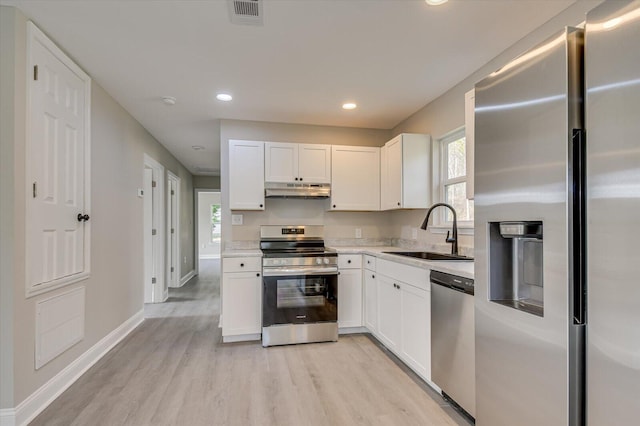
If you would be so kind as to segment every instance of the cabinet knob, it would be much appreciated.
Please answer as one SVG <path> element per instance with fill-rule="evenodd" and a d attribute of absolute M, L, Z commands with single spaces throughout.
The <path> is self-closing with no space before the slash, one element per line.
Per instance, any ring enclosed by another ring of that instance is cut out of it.
<path fill-rule="evenodd" d="M 245 266 L 243 262 L 242 264 L 241 262 L 240 267 L 244 267 Z"/>
<path fill-rule="evenodd" d="M 256 273 L 256 276 L 259 277 L 260 275 L 260 273 Z"/>
<path fill-rule="evenodd" d="M 336 208 L 336 205 L 334 203 L 333 208 Z"/>
<path fill-rule="evenodd" d="M 375 275 L 372 275 L 372 278 L 375 279 Z"/>
<path fill-rule="evenodd" d="M 399 206 L 401 206 L 401 203 L 399 202 L 396 204 Z"/>
<path fill-rule="evenodd" d="M 348 263 L 350 264 L 351 262 L 350 258 L 347 262 Z"/>
<path fill-rule="evenodd" d="M 397 289 L 400 289 L 400 285 L 397 285 Z"/>
<path fill-rule="evenodd" d="M 298 181 L 298 177 L 295 177 L 294 180 L 297 181 Z"/>
<path fill-rule="evenodd" d="M 301 177 L 298 179 L 301 181 L 304 179 Z"/>
<path fill-rule="evenodd" d="M 260 204 L 259 207 L 262 208 L 263 208 L 263 204 Z"/>

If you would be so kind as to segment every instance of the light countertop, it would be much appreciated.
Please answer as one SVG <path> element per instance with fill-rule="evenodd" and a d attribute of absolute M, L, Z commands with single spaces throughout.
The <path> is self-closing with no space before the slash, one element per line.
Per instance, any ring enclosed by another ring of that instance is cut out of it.
<path fill-rule="evenodd" d="M 388 246 L 356 246 L 342 247 L 329 247 L 334 250 L 339 254 L 362 254 L 374 256 L 377 258 L 426 269 L 431 269 L 468 278 L 474 278 L 474 262 L 470 261 L 436 261 L 426 260 L 384 253 L 388 251 L 417 251 L 398 247 Z"/>
<path fill-rule="evenodd" d="M 262 257 L 262 251 L 257 248 L 253 249 L 225 249 L 223 253 L 221 254 L 222 258 L 241 257 Z"/>

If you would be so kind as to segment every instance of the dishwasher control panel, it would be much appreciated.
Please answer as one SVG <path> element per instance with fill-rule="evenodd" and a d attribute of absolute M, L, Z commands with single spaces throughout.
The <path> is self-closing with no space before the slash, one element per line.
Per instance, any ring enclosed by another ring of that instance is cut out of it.
<path fill-rule="evenodd" d="M 470 278 L 461 277 L 456 275 L 449 274 L 438 271 L 433 270 L 430 275 L 430 279 L 431 283 L 436 284 L 456 290 L 467 294 L 474 295 L 474 280 Z"/>

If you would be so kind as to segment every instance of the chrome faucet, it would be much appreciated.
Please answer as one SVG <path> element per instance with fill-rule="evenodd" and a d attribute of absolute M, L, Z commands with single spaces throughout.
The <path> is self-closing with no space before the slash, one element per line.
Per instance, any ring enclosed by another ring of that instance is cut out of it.
<path fill-rule="evenodd" d="M 451 205 L 444 203 L 437 203 L 432 206 L 428 210 L 425 218 L 420 228 L 426 231 L 428 224 L 429 218 L 431 214 L 434 209 L 441 206 L 446 207 L 450 209 L 453 215 L 452 235 L 450 239 L 450 233 L 451 232 L 447 231 L 446 243 L 452 243 L 451 254 L 454 255 L 458 255 L 458 242 L 457 219 L 455 209 Z"/>

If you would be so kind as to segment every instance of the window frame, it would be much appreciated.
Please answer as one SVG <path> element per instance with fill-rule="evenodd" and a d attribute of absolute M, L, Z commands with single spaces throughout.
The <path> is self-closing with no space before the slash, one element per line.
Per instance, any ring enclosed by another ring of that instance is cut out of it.
<path fill-rule="evenodd" d="M 446 195 L 445 186 L 458 183 L 468 183 L 468 177 L 466 174 L 460 177 L 450 178 L 447 177 L 447 155 L 446 144 L 465 138 L 465 150 L 466 148 L 466 141 L 465 126 L 461 126 L 448 132 L 436 139 L 436 143 L 433 144 L 434 174 L 433 179 L 434 185 L 433 192 L 435 195 L 434 202 L 446 202 Z M 430 227 L 434 233 L 445 233 L 451 230 L 452 225 L 452 221 L 445 221 L 445 209 L 437 209 L 433 214 L 433 226 Z M 458 220 L 457 222 L 459 233 L 469 235 L 473 234 L 474 220 Z"/>

